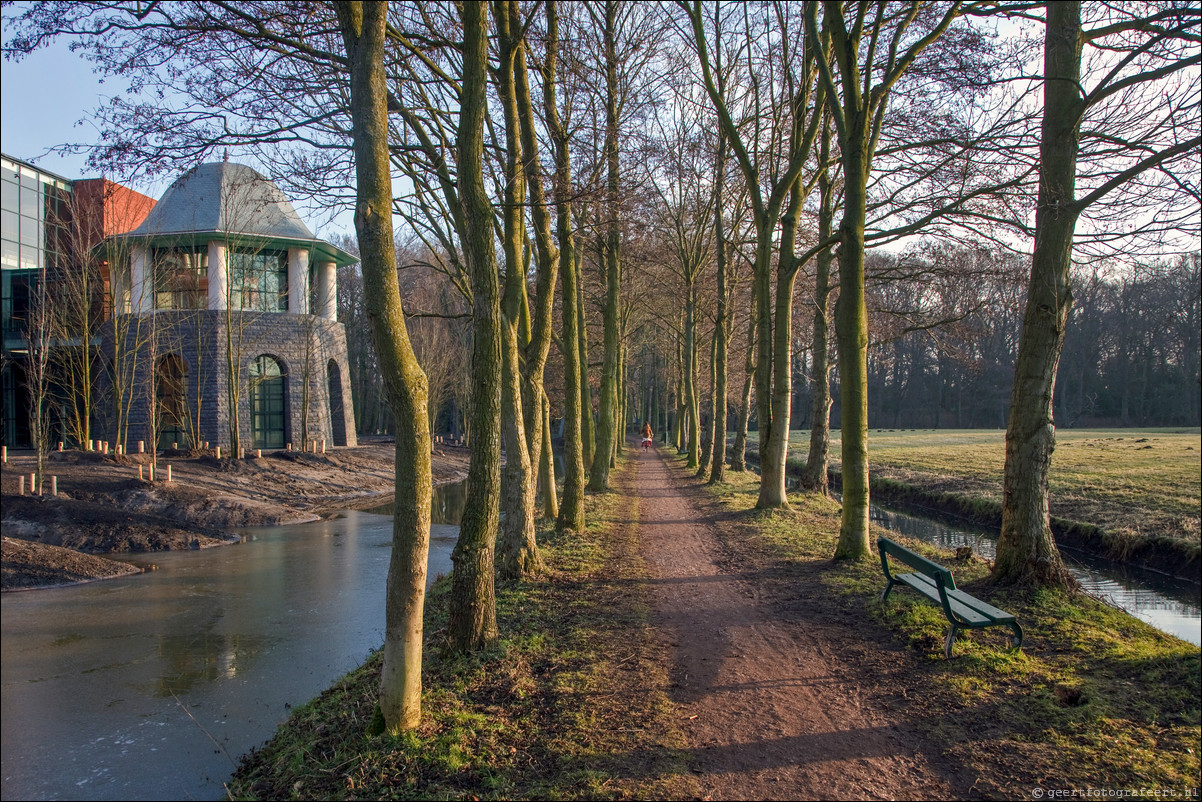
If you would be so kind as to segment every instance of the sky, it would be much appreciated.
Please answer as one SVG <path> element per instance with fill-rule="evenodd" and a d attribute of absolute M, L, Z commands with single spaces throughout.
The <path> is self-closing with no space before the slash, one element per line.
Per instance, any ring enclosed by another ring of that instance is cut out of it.
<path fill-rule="evenodd" d="M 0 148 L 3 152 L 67 179 L 94 178 L 98 174 L 86 166 L 86 154 L 69 155 L 47 152 L 54 146 L 70 143 L 95 144 L 99 136 L 96 126 L 90 121 L 96 108 L 112 96 L 124 90 L 126 86 L 118 79 L 104 79 L 93 73 L 91 63 L 69 49 L 65 41 L 59 41 L 19 61 L 3 60 L 0 64 Z M 353 233 L 353 218 L 350 212 L 344 212 L 327 225 L 318 225 L 318 218 L 297 209 L 318 237 L 328 238 L 340 232 Z M 151 197 L 159 198 L 171 183 L 172 177 L 161 177 L 152 183 L 120 182 Z M 0 38 L 8 36 L 5 29 Z"/>
<path fill-rule="evenodd" d="M 0 120 L 0 148 L 6 153 L 68 179 L 96 177 L 86 166 L 86 155 L 62 155 L 47 152 L 50 147 L 67 143 L 95 144 L 98 134 L 89 117 L 106 97 L 124 88 L 111 80 L 102 83 L 99 76 L 93 74 L 91 64 L 70 50 L 65 43 L 56 43 L 18 61 L 5 59 L 0 66 L 0 96 L 2 100 Z M 167 184 L 161 181 L 161 185 L 132 186 L 157 198 Z"/>

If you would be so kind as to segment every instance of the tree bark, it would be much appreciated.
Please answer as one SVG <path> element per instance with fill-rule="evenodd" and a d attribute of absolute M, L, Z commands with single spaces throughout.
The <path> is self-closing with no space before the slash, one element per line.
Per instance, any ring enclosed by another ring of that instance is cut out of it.
<path fill-rule="evenodd" d="M 460 534 L 452 554 L 453 569 L 448 628 L 452 647 L 461 652 L 484 648 L 497 637 L 494 573 L 494 551 L 499 517 L 500 473 L 501 348 L 502 322 L 494 246 L 493 214 L 483 181 L 483 128 L 487 102 L 488 8 L 484 3 L 467 3 L 462 6 L 464 34 L 460 123 L 457 141 L 458 176 L 464 223 L 461 237 L 473 298 L 472 396 L 470 416 L 471 452 L 465 507 L 461 521 Z"/>
<path fill-rule="evenodd" d="M 539 475 L 543 490 L 543 509 L 542 518 L 553 521 L 558 519 L 559 511 L 559 505 L 555 472 L 555 460 L 552 448 L 550 403 L 544 391 L 541 396 L 542 418 L 541 436 L 542 444 Z"/>
<path fill-rule="evenodd" d="M 767 448 L 761 448 L 761 479 L 759 507 L 787 508 L 786 471 L 792 396 L 792 369 L 791 358 L 793 293 L 799 266 L 795 249 L 798 216 L 804 199 L 804 191 L 796 183 L 790 193 L 789 203 L 782 217 L 780 254 L 773 319 L 773 338 L 771 374 L 771 426 L 768 436 Z"/>
<path fill-rule="evenodd" d="M 372 336 L 396 424 L 395 480 L 393 538 L 386 590 L 386 619 L 379 703 L 388 733 L 415 728 L 420 724 L 424 604 L 429 540 L 431 485 L 431 444 L 426 415 L 427 381 L 410 344 L 399 290 L 391 215 L 392 192 L 388 153 L 387 93 L 384 64 L 387 3 L 338 2 L 335 6 L 347 53 L 351 82 L 351 104 L 357 187 L 355 222 L 359 241 L 367 310 Z"/>
<path fill-rule="evenodd" d="M 801 488 L 825 495 L 829 492 L 828 468 L 831 408 L 828 311 L 830 291 L 830 269 L 833 259 L 832 249 L 826 248 L 816 256 L 816 275 L 814 295 L 813 338 L 813 393 L 810 444 L 806 463 L 800 478 Z M 819 153 L 819 161 L 822 171 L 819 178 L 820 208 L 818 218 L 818 238 L 820 242 L 829 240 L 832 232 L 834 192 L 826 166 L 829 159 L 829 117 L 824 121 Z"/>
<path fill-rule="evenodd" d="M 864 227 L 868 165 L 863 139 L 856 137 L 844 145 L 843 164 L 846 178 L 844 188 L 844 215 L 841 223 L 840 268 L 840 293 L 835 312 L 841 399 L 841 445 L 843 501 L 840 535 L 835 554 L 835 559 L 859 559 L 870 555 L 869 532 L 868 395 L 867 352 L 868 339 L 865 282 Z"/>
<path fill-rule="evenodd" d="M 755 340 L 756 328 L 754 317 L 749 323 L 747 351 L 744 368 L 744 378 L 735 437 L 731 451 L 731 470 L 741 472 L 746 471 L 746 444 L 748 436 L 753 384 L 755 372 Z"/>
<path fill-rule="evenodd" d="M 992 579 L 1002 583 L 1070 587 L 1076 585 L 1065 568 L 1051 534 L 1048 503 L 1048 472 L 1054 447 L 1053 390 L 1072 298 L 1069 284 L 1073 235 L 1080 210 L 1074 201 L 1079 128 L 1085 106 L 1079 87 L 1081 58 L 1081 3 L 1069 1 L 1046 4 L 1044 113 L 1041 130 L 1040 177 L 1034 248 L 1026 308 L 1016 363 L 1006 441 L 1002 527 Z"/>
<path fill-rule="evenodd" d="M 564 400 L 565 416 L 564 439 L 564 489 L 557 522 L 557 532 L 582 532 L 585 526 L 584 493 L 586 468 L 583 436 L 586 415 L 592 410 L 587 400 L 586 367 L 582 369 L 584 355 L 580 347 L 583 337 L 577 330 L 581 321 L 577 304 L 579 280 L 570 201 L 572 194 L 571 165 L 568 136 L 560 121 L 554 91 L 554 77 L 559 46 L 557 5 L 555 0 L 547 0 L 547 53 L 543 68 L 544 110 L 554 149 L 555 164 L 556 234 L 560 253 L 562 338 L 564 365 Z"/>
<path fill-rule="evenodd" d="M 501 430 L 506 453 L 502 486 L 504 516 L 501 527 L 502 552 L 500 562 L 501 575 L 511 580 L 538 571 L 541 566 L 535 538 L 537 449 L 541 447 L 541 367 L 528 364 L 524 374 L 521 360 L 530 345 L 524 252 L 527 237 L 522 202 L 525 198 L 527 169 L 522 148 L 519 93 L 525 88 L 525 111 L 530 114 L 529 89 L 518 85 L 518 61 L 525 62 L 515 22 L 516 8 L 507 0 L 497 0 L 494 4 L 500 59 L 497 84 L 505 122 L 506 152 L 502 236 L 505 264 L 505 285 L 501 303 L 503 334 Z M 523 399 L 523 384 L 527 395 L 536 395 L 533 405 Z M 540 254 L 539 269 L 544 269 L 548 255 Z"/>
<path fill-rule="evenodd" d="M 606 66 L 606 122 L 604 148 L 607 170 L 605 277 L 606 294 L 603 315 L 603 358 L 600 394 L 600 403 L 594 455 L 588 487 L 594 492 L 608 491 L 611 462 L 617 448 L 617 429 L 620 346 L 619 340 L 620 288 L 621 284 L 618 129 L 617 101 L 618 95 L 616 51 L 616 0 L 605 0 L 604 43 Z"/>

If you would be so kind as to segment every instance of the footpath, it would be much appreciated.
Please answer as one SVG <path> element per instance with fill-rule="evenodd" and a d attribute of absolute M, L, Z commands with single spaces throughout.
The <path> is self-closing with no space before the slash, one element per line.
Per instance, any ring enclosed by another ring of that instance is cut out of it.
<path fill-rule="evenodd" d="M 699 509 L 704 502 L 699 482 L 672 470 L 658 451 L 639 451 L 620 491 L 639 499 L 639 539 L 649 574 L 652 619 L 668 661 L 671 700 L 678 706 L 693 770 L 708 799 L 860 799 L 972 798 L 971 785 L 939 753 L 925 746 L 921 734 L 857 680 L 857 673 L 877 685 L 890 660 L 888 650 L 846 632 L 854 622 L 830 613 L 830 599 L 785 598 L 726 546 L 713 513 Z"/>

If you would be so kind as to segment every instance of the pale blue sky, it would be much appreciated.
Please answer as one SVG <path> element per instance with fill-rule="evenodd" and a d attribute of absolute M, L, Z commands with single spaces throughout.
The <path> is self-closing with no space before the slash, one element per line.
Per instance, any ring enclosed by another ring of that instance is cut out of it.
<path fill-rule="evenodd" d="M 47 152 L 51 147 L 68 143 L 96 144 L 100 135 L 91 120 L 95 109 L 110 97 L 124 91 L 126 84 L 119 79 L 104 79 L 93 73 L 91 63 L 69 49 L 65 41 L 59 41 L 17 62 L 6 60 L 0 63 L 0 151 L 68 179 L 99 177 L 97 172 L 86 167 L 86 155 L 63 155 Z M 299 206 L 297 210 L 318 236 L 329 237 L 339 232 L 353 233 L 353 219 L 350 212 L 341 213 L 330 225 L 318 225 L 323 218 Z M 108 176 L 154 198 L 159 198 L 172 181 L 170 176 L 151 183 L 128 182 L 119 176 Z M 254 168 L 258 166 L 251 160 L 243 160 Z"/>
<path fill-rule="evenodd" d="M 69 179 L 95 177 L 94 172 L 87 169 L 85 155 L 64 156 L 47 152 L 48 148 L 65 143 L 95 144 L 99 134 L 90 120 L 92 113 L 105 98 L 123 88 L 121 84 L 111 80 L 101 83 L 100 77 L 92 73 L 91 64 L 70 50 L 65 43 L 56 43 L 17 62 L 6 60 L 0 66 L 0 90 L 2 99 L 0 121 L 0 146 L 4 153 L 34 163 L 40 167 Z M 161 181 L 159 185 L 141 185 L 134 188 L 157 197 L 166 186 Z"/>

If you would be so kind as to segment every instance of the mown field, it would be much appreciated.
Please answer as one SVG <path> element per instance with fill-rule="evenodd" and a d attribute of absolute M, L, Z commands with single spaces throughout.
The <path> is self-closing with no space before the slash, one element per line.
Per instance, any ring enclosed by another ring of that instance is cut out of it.
<path fill-rule="evenodd" d="M 1168 429 L 1058 430 L 1050 480 L 1052 516 L 1092 524 L 1115 533 L 1132 536 L 1177 538 L 1193 543 L 1202 542 L 1202 429 Z M 950 493 L 1001 503 L 1004 459 L 1004 430 L 874 430 L 869 434 L 870 462 L 873 479 L 885 479 L 912 485 L 929 492 Z M 791 432 L 790 459 L 804 460 L 808 445 L 808 430 Z M 840 432 L 832 431 L 831 467 L 839 469 Z"/>

